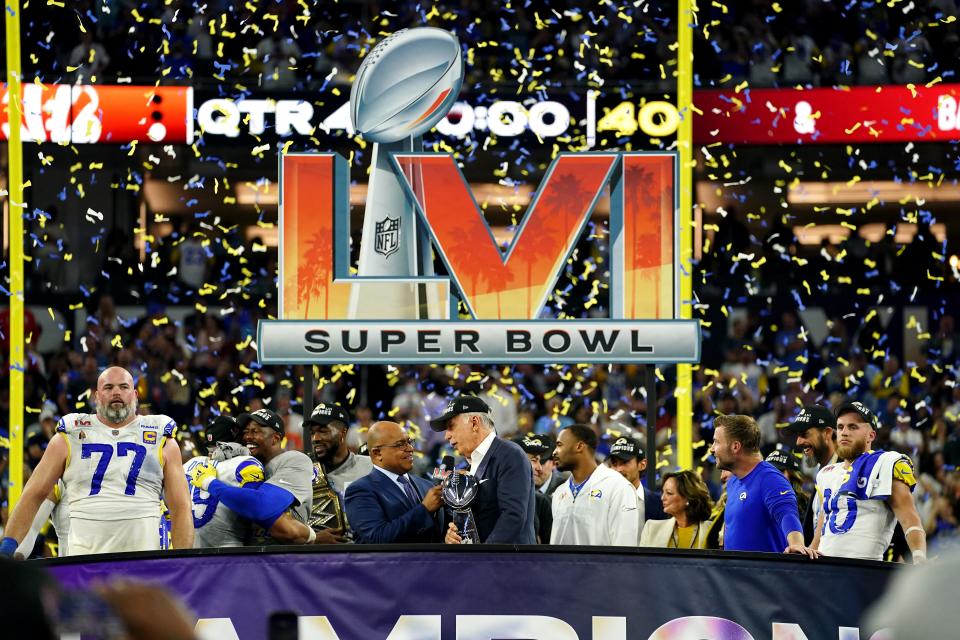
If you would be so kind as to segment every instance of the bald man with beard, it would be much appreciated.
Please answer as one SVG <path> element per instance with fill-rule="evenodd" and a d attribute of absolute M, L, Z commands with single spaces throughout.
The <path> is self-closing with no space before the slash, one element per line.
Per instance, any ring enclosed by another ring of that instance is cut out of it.
<path fill-rule="evenodd" d="M 160 549 L 161 493 L 172 517 L 172 547 L 192 549 L 194 534 L 191 503 L 179 447 L 174 437 L 176 425 L 172 419 L 163 415 L 137 415 L 138 397 L 132 374 L 121 367 L 109 367 L 99 375 L 95 392 L 96 410 L 94 414 L 70 413 L 62 418 L 40 462 L 24 488 L 22 496 L 9 520 L 5 537 L 0 543 L 0 555 L 11 555 L 26 534 L 41 503 L 62 477 L 66 487 L 65 495 L 70 507 L 69 547 L 71 555 Z"/>
<path fill-rule="evenodd" d="M 413 465 L 414 446 L 412 441 L 400 425 L 394 422 L 382 421 L 372 425 L 368 432 L 367 444 L 374 467 L 370 473 L 350 484 L 345 492 L 345 506 L 347 517 L 358 543 L 378 544 L 391 543 L 429 543 L 442 541 L 442 499 L 440 486 L 435 486 L 428 480 L 410 475 Z"/>

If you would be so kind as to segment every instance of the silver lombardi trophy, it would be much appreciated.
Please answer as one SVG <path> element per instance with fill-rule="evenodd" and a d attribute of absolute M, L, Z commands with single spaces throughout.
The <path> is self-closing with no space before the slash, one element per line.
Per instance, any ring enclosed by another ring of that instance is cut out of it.
<path fill-rule="evenodd" d="M 354 128 L 364 139 L 374 143 L 359 255 L 358 276 L 404 278 L 433 274 L 430 238 L 418 223 L 414 207 L 390 158 L 395 153 L 422 151 L 422 135 L 445 117 L 458 96 L 463 76 L 462 56 L 459 43 L 453 35 L 441 29 L 423 27 L 403 30 L 389 36 L 372 49 L 360 66 L 351 89 L 350 110 Z M 438 296 L 429 294 L 429 286 L 389 282 L 380 284 L 360 281 L 351 288 L 348 318 L 367 319 L 383 318 L 398 319 L 440 318 L 446 305 Z M 415 191 L 418 187 L 417 175 L 411 175 L 409 181 Z"/>

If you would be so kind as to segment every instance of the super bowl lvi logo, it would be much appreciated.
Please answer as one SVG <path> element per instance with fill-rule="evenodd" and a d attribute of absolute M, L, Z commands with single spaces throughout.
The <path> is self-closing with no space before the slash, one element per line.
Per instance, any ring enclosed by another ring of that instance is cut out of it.
<path fill-rule="evenodd" d="M 350 110 L 354 128 L 361 137 L 373 143 L 373 158 L 365 208 L 357 275 L 402 278 L 433 274 L 432 261 L 426 259 L 430 251 L 429 240 L 417 231 L 416 214 L 391 160 L 391 154 L 399 152 L 418 152 L 422 150 L 422 136 L 444 118 L 458 97 L 463 77 L 463 66 L 460 45 L 455 36 L 442 29 L 424 27 L 398 31 L 378 43 L 361 63 L 351 89 Z M 348 318 L 377 317 L 379 308 L 392 307 L 391 317 L 409 319 L 422 317 L 421 306 L 431 301 L 435 317 L 441 317 L 439 292 L 424 289 L 374 285 L 352 289 L 349 305 Z"/>
<path fill-rule="evenodd" d="M 280 171 L 280 319 L 260 322 L 257 344 L 260 364 L 337 363 L 603 362 L 666 363 L 700 361 L 699 321 L 680 320 L 677 152 L 583 152 L 558 154 L 550 163 L 505 252 L 500 248 L 466 177 L 452 154 L 422 152 L 422 136 L 443 119 L 457 101 L 464 75 L 463 53 L 456 37 L 445 30 L 423 27 L 393 33 L 370 50 L 359 65 L 349 98 L 354 130 L 373 145 L 356 272 L 351 273 L 349 168 L 343 156 L 326 152 L 284 154 Z M 603 197 L 609 195 L 610 207 L 595 241 L 608 243 L 607 260 L 597 276 L 608 316 L 562 320 L 546 305 Z M 442 264 L 445 274 L 434 271 L 434 264 Z"/>

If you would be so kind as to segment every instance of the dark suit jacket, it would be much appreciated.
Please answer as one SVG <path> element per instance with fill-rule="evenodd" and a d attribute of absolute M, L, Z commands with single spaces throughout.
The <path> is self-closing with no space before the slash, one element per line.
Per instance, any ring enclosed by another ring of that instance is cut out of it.
<path fill-rule="evenodd" d="M 381 543 L 421 543 L 442 542 L 441 519 L 442 510 L 432 515 L 421 503 L 411 508 L 407 497 L 397 485 L 381 471 L 375 469 L 367 475 L 351 483 L 346 490 L 344 500 L 347 519 L 358 543 L 376 544 Z M 433 485 L 428 480 L 407 474 L 422 497 Z"/>
<path fill-rule="evenodd" d="M 644 496 L 645 520 L 664 520 L 670 517 L 663 511 L 661 495 L 659 492 L 654 492 L 644 486 Z"/>
<path fill-rule="evenodd" d="M 471 504 L 481 542 L 508 544 L 535 544 L 534 522 L 535 506 L 534 487 L 529 459 L 518 444 L 496 437 L 481 462 L 482 472 L 478 478 L 480 482 L 478 494 Z"/>
<path fill-rule="evenodd" d="M 552 499 L 541 492 L 535 490 L 535 533 L 539 540 L 539 544 L 549 544 L 552 527 Z"/>

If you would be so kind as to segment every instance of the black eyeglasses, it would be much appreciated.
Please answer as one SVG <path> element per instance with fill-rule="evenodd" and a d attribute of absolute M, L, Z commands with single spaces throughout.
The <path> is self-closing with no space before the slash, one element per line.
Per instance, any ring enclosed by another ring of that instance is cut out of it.
<path fill-rule="evenodd" d="M 395 448 L 399 449 L 410 448 L 415 448 L 416 442 L 413 438 L 409 438 L 391 444 L 381 445 L 374 447 L 374 449 L 389 448 Z"/>

